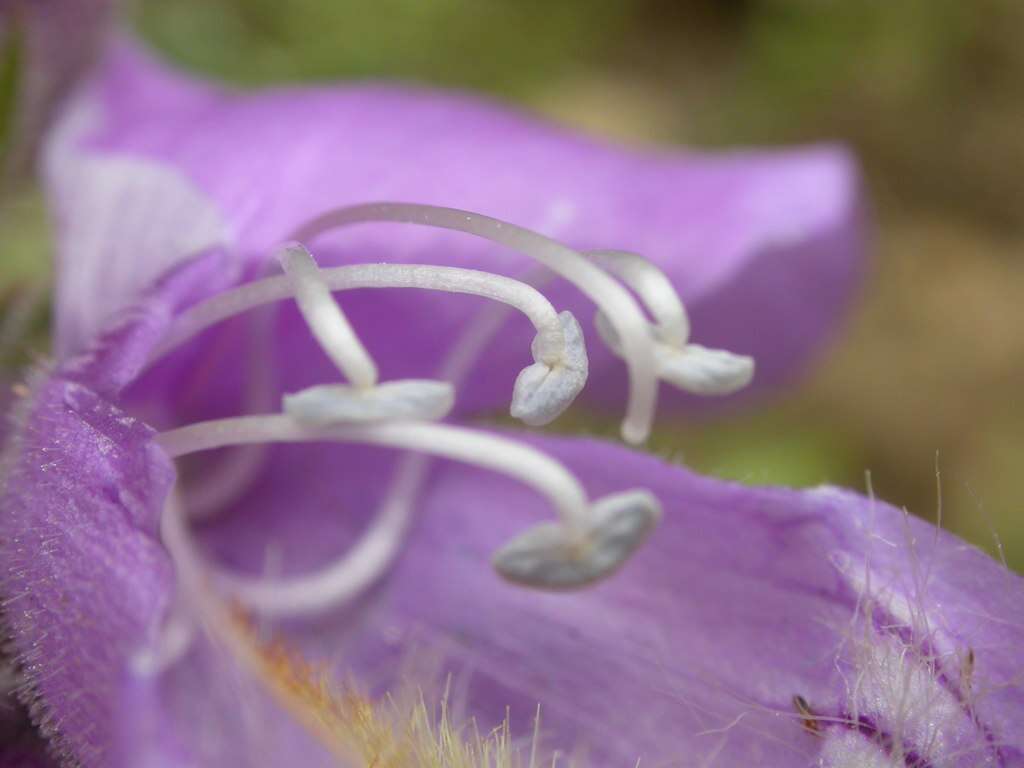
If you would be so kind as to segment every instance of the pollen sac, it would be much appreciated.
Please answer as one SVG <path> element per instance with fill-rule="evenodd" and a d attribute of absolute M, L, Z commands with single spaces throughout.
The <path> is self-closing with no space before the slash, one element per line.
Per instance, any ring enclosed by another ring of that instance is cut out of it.
<path fill-rule="evenodd" d="M 656 347 L 656 359 L 659 377 L 682 390 L 701 395 L 728 395 L 748 385 L 753 377 L 755 365 L 752 357 L 736 354 L 723 350 L 711 349 L 695 344 L 687 344 L 681 349 L 658 343 Z"/>
<path fill-rule="evenodd" d="M 654 342 L 655 359 L 658 377 L 679 389 L 699 395 L 724 395 L 731 394 L 747 386 L 752 380 L 755 369 L 755 360 L 749 356 L 735 354 L 725 350 L 711 349 L 695 344 L 686 344 L 681 347 L 668 344 L 659 339 Z M 602 339 L 614 353 L 621 355 L 621 348 L 617 334 L 602 313 L 595 315 L 595 324 Z M 652 327 L 652 334 L 658 339 L 657 328 Z"/>
<path fill-rule="evenodd" d="M 365 389 L 339 384 L 314 386 L 296 393 L 284 395 L 283 411 L 302 423 L 314 425 L 392 420 L 436 420 L 446 417 L 454 403 L 454 388 L 449 382 L 410 379 L 386 382 Z"/>
<path fill-rule="evenodd" d="M 569 529 L 563 524 L 551 522 L 534 526 L 510 541 L 494 555 L 493 564 L 498 573 L 508 581 L 543 590 L 569 590 L 583 587 L 613 574 L 643 542 L 659 520 L 661 513 L 659 502 L 648 491 L 634 490 L 600 499 L 591 506 L 585 527 L 582 531 Z"/>
<path fill-rule="evenodd" d="M 588 374 L 588 360 L 582 331 L 577 320 L 570 312 L 564 311 L 558 315 L 564 336 L 565 344 L 561 359 L 553 365 L 541 361 L 539 351 L 539 335 L 533 340 L 532 351 L 536 362 L 521 371 L 515 382 L 510 412 L 512 416 L 531 426 L 541 426 L 551 422 L 571 404 L 585 385 Z"/>

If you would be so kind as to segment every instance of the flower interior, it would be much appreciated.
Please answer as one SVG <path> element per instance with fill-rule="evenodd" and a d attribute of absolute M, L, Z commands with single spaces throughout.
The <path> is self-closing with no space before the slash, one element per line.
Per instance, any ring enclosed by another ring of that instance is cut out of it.
<path fill-rule="evenodd" d="M 343 753 L 352 744 L 318 714 L 324 702 L 299 693 L 310 687 L 282 685 L 276 668 L 240 628 L 234 610 L 259 618 L 311 617 L 348 608 L 385 575 L 401 551 L 424 482 L 426 457 L 440 457 L 508 475 L 547 500 L 555 516 L 520 533 L 494 552 L 492 565 L 503 578 L 525 588 L 552 591 L 580 589 L 613 575 L 654 530 L 661 513 L 659 501 L 647 488 L 629 488 L 592 500 L 566 466 L 537 449 L 504 435 L 442 423 L 457 398 L 459 384 L 479 350 L 500 342 L 479 332 L 501 325 L 487 322 L 468 328 L 438 372 L 423 371 L 424 378 L 381 381 L 377 365 L 333 294 L 352 289 L 411 289 L 476 295 L 521 312 L 535 328 L 531 362 L 511 383 L 511 415 L 529 425 L 547 424 L 569 407 L 587 381 L 587 354 L 581 327 L 572 313 L 557 310 L 533 284 L 482 271 L 442 266 L 375 263 L 321 269 L 310 251 L 319 235 L 332 228 L 366 222 L 395 222 L 462 231 L 517 250 L 577 287 L 597 305 L 603 340 L 625 361 L 631 386 L 621 435 L 631 443 L 645 440 L 653 420 L 658 379 L 699 394 L 728 394 L 751 381 L 753 359 L 690 344 L 687 312 L 665 275 L 638 254 L 610 251 L 583 254 L 531 231 L 479 214 L 427 205 L 376 203 L 331 210 L 300 227 L 276 253 L 283 274 L 241 284 L 191 307 L 177 318 L 147 364 L 151 366 L 213 325 L 283 300 L 294 300 L 311 335 L 341 376 L 285 395 L 276 411 L 262 413 L 267 387 L 251 387 L 246 405 L 257 413 L 203 421 L 162 431 L 155 442 L 174 459 L 219 448 L 240 447 L 240 457 L 198 483 L 172 492 L 162 515 L 161 535 L 174 563 L 179 591 L 174 609 L 153 645 L 137 654 L 136 667 L 143 674 L 158 674 L 188 651 L 199 629 L 210 634 L 260 679 L 322 742 Z M 268 443 L 334 443 L 380 446 L 405 451 L 383 500 L 360 540 L 318 571 L 284 577 L 242 575 L 204 554 L 194 541 L 189 525 L 215 517 L 258 473 Z"/>

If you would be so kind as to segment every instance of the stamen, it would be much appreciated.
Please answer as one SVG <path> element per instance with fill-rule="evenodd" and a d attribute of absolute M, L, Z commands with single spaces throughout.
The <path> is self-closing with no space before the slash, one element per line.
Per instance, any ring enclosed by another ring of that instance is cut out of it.
<path fill-rule="evenodd" d="M 561 465 L 537 450 L 501 437 L 454 426 L 425 422 L 388 422 L 368 424 L 317 426 L 302 425 L 286 415 L 274 414 L 210 420 L 170 430 L 157 435 L 156 441 L 172 458 L 221 447 L 259 443 L 344 442 L 389 446 L 431 454 L 498 471 L 530 485 L 549 498 L 564 524 L 573 528 L 582 528 L 588 504 L 585 493 L 576 478 Z"/>
<path fill-rule="evenodd" d="M 371 203 L 328 211 L 305 223 L 292 236 L 294 240 L 309 241 L 330 229 L 353 224 L 386 221 L 455 230 L 482 237 L 514 249 L 534 259 L 573 283 L 598 306 L 615 329 L 629 373 L 630 391 L 622 433 L 625 440 L 632 443 L 642 443 L 649 433 L 657 400 L 657 381 L 653 347 L 643 313 L 627 290 L 592 261 L 576 251 L 532 231 L 485 216 L 451 208 L 403 203 Z"/>
<path fill-rule="evenodd" d="M 634 490 L 601 498 L 592 505 L 585 529 L 581 535 L 551 523 L 541 523 L 521 534 L 499 550 L 493 559 L 494 568 L 507 580 L 531 587 L 550 590 L 567 590 L 581 587 L 606 577 L 618 569 L 643 542 L 661 517 L 660 506 L 655 498 L 646 491 Z"/>
<path fill-rule="evenodd" d="M 346 605 L 379 579 L 398 555 L 415 508 L 415 501 L 427 477 L 430 460 L 424 454 L 404 453 L 399 459 L 385 497 L 368 528 L 342 556 L 319 571 L 271 583 L 269 589 L 255 582 L 247 582 L 251 602 L 264 606 L 275 616 L 315 614 L 335 605 Z M 438 378 L 451 382 L 456 388 L 464 382 L 477 358 L 489 342 L 499 331 L 512 307 L 500 303 L 484 308 L 464 330 L 459 339 L 450 349 L 438 373 Z"/>
<path fill-rule="evenodd" d="M 537 332 L 532 348 L 535 364 L 524 369 L 517 380 L 513 396 L 512 414 L 532 425 L 546 424 L 568 407 L 585 384 L 587 372 L 586 350 L 579 326 L 570 313 L 558 313 L 541 292 L 518 280 L 477 270 L 427 265 L 383 264 L 361 264 L 319 270 L 318 276 L 331 291 L 365 288 L 408 288 L 451 292 L 481 296 L 516 308 L 530 320 Z M 182 314 L 154 353 L 155 361 L 212 325 L 264 304 L 291 298 L 295 291 L 286 277 L 274 276 L 240 286 L 194 306 Z M 335 393 L 340 396 L 349 394 L 339 388 Z"/>
<path fill-rule="evenodd" d="M 306 249 L 295 242 L 284 246 L 278 256 L 280 262 L 295 292 L 295 300 L 312 333 L 326 353 L 357 389 L 368 389 L 376 385 L 378 376 L 376 365 L 360 341 L 334 298 L 315 261 Z"/>
<path fill-rule="evenodd" d="M 753 377 L 755 364 L 752 357 L 688 343 L 679 347 L 660 340 L 660 328 L 649 327 L 649 332 L 653 340 L 657 374 L 659 378 L 682 390 L 701 395 L 726 395 L 735 392 L 749 384 Z M 614 328 L 600 312 L 595 317 L 595 325 L 603 341 L 615 354 L 622 355 L 622 347 Z"/>
<path fill-rule="evenodd" d="M 588 358 L 581 328 L 573 315 L 568 312 L 562 312 L 559 317 L 564 337 L 564 354 L 562 359 L 552 364 L 544 361 L 544 339 L 538 334 L 531 347 L 535 362 L 521 371 L 515 382 L 510 414 L 530 426 L 540 426 L 550 423 L 568 407 L 585 385 L 589 370 Z"/>
<path fill-rule="evenodd" d="M 753 378 L 754 364 L 753 358 L 688 343 L 690 324 L 685 308 L 669 279 L 658 267 L 640 255 L 623 251 L 597 250 L 587 254 L 606 267 L 637 293 L 656 322 L 650 332 L 655 341 L 655 356 L 658 377 L 682 390 L 701 395 L 721 395 L 730 394 L 746 386 Z M 598 311 L 594 321 L 600 335 L 608 347 L 621 356 L 621 343 L 614 326 L 602 312 Z"/>
<path fill-rule="evenodd" d="M 541 588 L 563 589 L 581 586 L 611 573 L 638 547 L 661 514 L 655 499 L 646 492 L 636 491 L 610 496 L 590 504 L 577 479 L 562 465 L 536 450 L 500 437 L 453 426 L 423 422 L 391 422 L 337 426 L 305 426 L 284 415 L 263 415 L 203 422 L 161 433 L 156 441 L 172 458 L 225 446 L 269 442 L 351 442 L 389 446 L 445 457 L 504 473 L 532 487 L 549 499 L 560 519 L 560 525 L 542 524 L 528 531 L 500 550 L 494 562 L 500 574 L 511 580 Z M 259 610 L 294 613 L 296 596 L 305 605 L 321 605 L 321 594 L 299 592 L 286 581 L 254 580 L 232 577 L 227 581 L 237 597 Z M 372 580 L 391 562 L 391 543 L 403 530 L 388 532 L 385 526 L 378 546 L 371 548 L 362 580 Z M 334 591 L 351 592 L 351 585 L 334 585 Z"/>

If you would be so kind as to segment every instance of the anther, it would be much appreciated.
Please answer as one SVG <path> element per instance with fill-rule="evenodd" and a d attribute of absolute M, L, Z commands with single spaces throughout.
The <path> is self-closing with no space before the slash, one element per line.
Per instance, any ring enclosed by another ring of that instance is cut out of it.
<path fill-rule="evenodd" d="M 630 491 L 600 499 L 592 505 L 583 528 L 575 530 L 551 523 L 539 524 L 521 534 L 500 549 L 493 558 L 494 568 L 507 580 L 527 586 L 550 590 L 575 589 L 605 578 L 617 570 L 644 541 L 660 519 L 660 506 L 655 498 L 647 491 Z"/>
<path fill-rule="evenodd" d="M 700 395 L 724 395 L 733 393 L 749 384 L 754 375 L 755 363 L 751 357 L 689 343 L 679 346 L 662 341 L 659 337 L 658 328 L 650 327 L 649 332 L 654 342 L 656 371 L 659 378 L 681 390 Z M 621 355 L 621 345 L 613 327 L 602 314 L 595 315 L 595 325 L 603 341 L 615 353 Z"/>
<path fill-rule="evenodd" d="M 657 398 L 657 382 L 653 346 L 642 311 L 626 289 L 591 260 L 564 245 L 529 230 L 485 216 L 451 208 L 403 203 L 370 203 L 327 211 L 298 228 L 292 236 L 296 240 L 309 241 L 331 229 L 361 223 L 387 221 L 454 230 L 485 238 L 518 251 L 532 258 L 573 283 L 598 306 L 614 327 L 628 369 L 630 389 L 626 415 L 622 425 L 622 436 L 630 443 L 641 443 L 647 438 L 652 424 Z"/>
<path fill-rule="evenodd" d="M 575 317 L 570 312 L 562 312 L 559 317 L 564 340 L 564 352 L 561 358 L 553 363 L 545 361 L 542 336 L 538 334 L 531 347 L 535 362 L 521 371 L 515 382 L 510 412 L 512 416 L 531 426 L 539 426 L 549 423 L 564 411 L 584 386 L 588 375 L 588 359 L 581 329 Z"/>
<path fill-rule="evenodd" d="M 638 254 L 621 251 L 598 250 L 587 253 L 615 274 L 639 296 L 656 322 L 649 330 L 654 340 L 657 377 L 683 390 L 701 395 L 721 395 L 733 393 L 749 384 L 755 371 L 753 358 L 688 343 L 690 326 L 685 308 L 669 279 L 658 267 Z M 602 340 L 617 354 L 622 354 L 617 332 L 604 314 L 599 311 L 594 320 Z"/>

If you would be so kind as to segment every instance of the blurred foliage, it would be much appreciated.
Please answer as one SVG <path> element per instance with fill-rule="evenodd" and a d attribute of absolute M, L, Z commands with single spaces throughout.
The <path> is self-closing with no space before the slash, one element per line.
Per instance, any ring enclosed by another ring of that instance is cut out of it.
<path fill-rule="evenodd" d="M 533 85 L 559 73 L 586 67 L 613 38 L 628 15 L 629 4 L 616 0 L 525 1 L 509 2 L 453 0 L 381 0 L 371 3 L 292 0 L 286 4 L 270 0 L 210 3 L 206 0 L 176 0 L 172 2 L 142 2 L 137 7 L 136 18 L 140 29 L 155 43 L 174 53 L 183 64 L 244 84 L 360 77 L 392 77 L 487 90 L 511 96 L 525 96 Z"/>
<path fill-rule="evenodd" d="M 6 155 L 6 149 L 9 144 L 15 108 L 15 100 L 19 76 L 22 48 L 18 29 L 12 25 L 8 28 L 0 29 L 0 153 L 0 157 Z"/>
<path fill-rule="evenodd" d="M 937 513 L 936 470 L 942 471 L 943 524 L 996 552 L 998 532 L 1011 563 L 1024 568 L 1024 481 L 1016 470 L 1024 459 L 1024 413 L 1017 403 L 1024 378 L 1024 173 L 1024 4 L 1016 0 L 862 0 L 429 0 L 291 0 L 138 0 L 127 9 L 141 33 L 181 65 L 246 86 L 293 81 L 388 77 L 478 90 L 508 98 L 585 130 L 622 140 L 713 146 L 840 140 L 852 145 L 865 166 L 876 223 L 875 271 L 845 335 L 808 377 L 769 405 L 718 419 L 662 424 L 651 446 L 700 470 L 748 482 L 806 485 L 829 481 L 862 489 L 869 470 L 877 494 L 927 517 Z M 18 213 L 0 215 L 6 239 L 17 222 L 22 259 L 0 258 L 0 286 L 25 283 L 39 266 L 41 220 L 30 192 Z M 9 103 L 7 74 L 16 64 L 4 59 L 0 68 L 0 105 Z M 607 429 L 589 418 L 588 429 Z"/>

